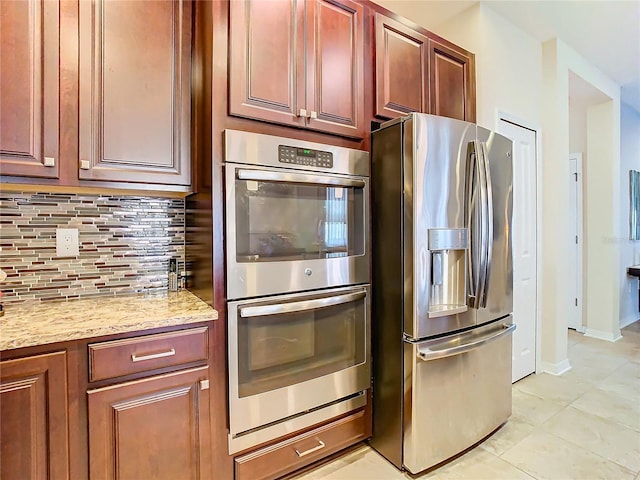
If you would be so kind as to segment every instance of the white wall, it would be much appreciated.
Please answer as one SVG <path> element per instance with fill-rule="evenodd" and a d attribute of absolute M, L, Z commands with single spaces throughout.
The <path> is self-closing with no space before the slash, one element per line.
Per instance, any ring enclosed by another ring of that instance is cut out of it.
<path fill-rule="evenodd" d="M 587 143 L 587 133 L 586 116 L 588 104 L 579 99 L 571 98 L 569 100 L 569 113 L 570 117 L 569 124 L 570 137 L 569 141 L 570 147 L 570 153 L 583 153 L 583 161 L 586 161 Z"/>
<path fill-rule="evenodd" d="M 476 54 L 476 68 L 477 116 L 477 123 L 488 128 L 495 129 L 497 125 L 496 111 L 499 110 L 534 125 L 541 125 L 542 73 L 542 48 L 538 41 L 483 4 L 476 4 L 447 22 L 440 24 L 433 32 Z"/>
<path fill-rule="evenodd" d="M 558 177 L 566 178 L 566 171 L 561 166 L 570 152 L 569 139 L 569 77 L 572 72 L 599 91 L 610 100 L 597 106 L 590 106 L 587 112 L 587 148 L 589 160 L 586 166 L 585 203 L 585 225 L 587 233 L 585 252 L 587 280 L 586 301 L 586 319 L 587 335 L 614 341 L 619 337 L 619 253 L 616 243 L 619 234 L 620 212 L 619 194 L 620 148 L 620 87 L 559 39 L 543 43 L 544 112 L 543 119 L 545 134 L 543 146 L 543 279 L 543 337 L 552 333 L 556 336 L 554 350 L 542 350 L 554 362 L 559 362 L 566 353 L 566 334 L 563 345 L 559 337 L 566 328 L 566 318 L 570 300 L 563 286 L 570 281 L 573 273 L 568 270 L 563 260 L 570 245 L 567 221 L 568 184 L 558 181 Z"/>
<path fill-rule="evenodd" d="M 620 280 L 621 284 L 620 295 L 620 328 L 640 318 L 638 302 L 638 279 L 626 275 L 627 267 L 640 264 L 640 241 L 629 241 L 629 170 L 640 170 L 640 113 L 623 103 L 621 109 L 621 119 L 620 128 L 621 132 L 620 161 L 621 165 L 620 172 L 620 236 Z"/>

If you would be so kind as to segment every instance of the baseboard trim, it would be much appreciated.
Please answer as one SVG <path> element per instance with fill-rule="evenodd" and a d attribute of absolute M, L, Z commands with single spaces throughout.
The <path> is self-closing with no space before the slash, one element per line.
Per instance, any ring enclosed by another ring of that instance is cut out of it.
<path fill-rule="evenodd" d="M 622 329 L 639 320 L 640 320 L 640 319 L 633 315 L 630 315 L 620 321 L 620 329 Z"/>
<path fill-rule="evenodd" d="M 587 337 L 595 338 L 596 339 L 603 340 L 611 342 L 616 342 L 622 338 L 619 331 L 618 331 L 617 335 L 612 332 L 601 331 L 596 329 L 589 328 L 587 327 L 584 334 Z"/>
<path fill-rule="evenodd" d="M 554 363 L 542 361 L 541 364 L 541 368 L 542 372 L 548 373 L 555 376 L 559 376 L 567 372 L 572 369 L 568 359 L 565 359 L 560 362 L 554 364 Z"/>

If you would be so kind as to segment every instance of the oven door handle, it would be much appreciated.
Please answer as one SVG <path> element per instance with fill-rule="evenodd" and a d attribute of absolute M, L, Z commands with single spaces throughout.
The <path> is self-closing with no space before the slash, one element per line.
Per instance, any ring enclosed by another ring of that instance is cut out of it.
<path fill-rule="evenodd" d="M 299 312 L 321 308 L 347 303 L 361 299 L 366 296 L 366 290 L 357 292 L 323 298 L 271 305 L 244 307 L 240 307 L 239 312 L 240 316 L 244 318 L 283 314 L 295 312 Z"/>
<path fill-rule="evenodd" d="M 297 173 L 288 173 L 257 170 L 237 169 L 237 179 L 243 180 L 281 182 L 311 184 L 318 185 L 326 185 L 363 188 L 365 187 L 365 181 L 361 179 L 353 179 L 334 176 Z"/>

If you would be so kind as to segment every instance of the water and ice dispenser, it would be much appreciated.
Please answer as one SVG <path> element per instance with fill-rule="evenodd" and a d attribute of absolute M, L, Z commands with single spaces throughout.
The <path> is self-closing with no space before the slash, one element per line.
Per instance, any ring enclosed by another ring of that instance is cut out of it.
<path fill-rule="evenodd" d="M 436 228 L 428 230 L 428 246 L 430 254 L 431 268 L 431 275 L 430 296 L 428 316 L 432 318 L 461 313 L 467 310 L 466 282 L 468 241 L 468 232 L 467 228 L 447 229 Z"/>

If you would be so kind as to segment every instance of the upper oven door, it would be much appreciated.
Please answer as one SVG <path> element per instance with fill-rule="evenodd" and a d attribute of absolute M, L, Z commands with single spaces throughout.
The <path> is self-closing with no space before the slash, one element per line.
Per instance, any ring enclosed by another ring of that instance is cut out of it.
<path fill-rule="evenodd" d="M 225 168 L 226 182 L 227 299 L 236 299 L 316 289 L 369 282 L 368 238 L 367 223 L 368 214 L 369 181 L 367 177 L 327 174 L 280 168 L 260 167 L 228 163 Z"/>

